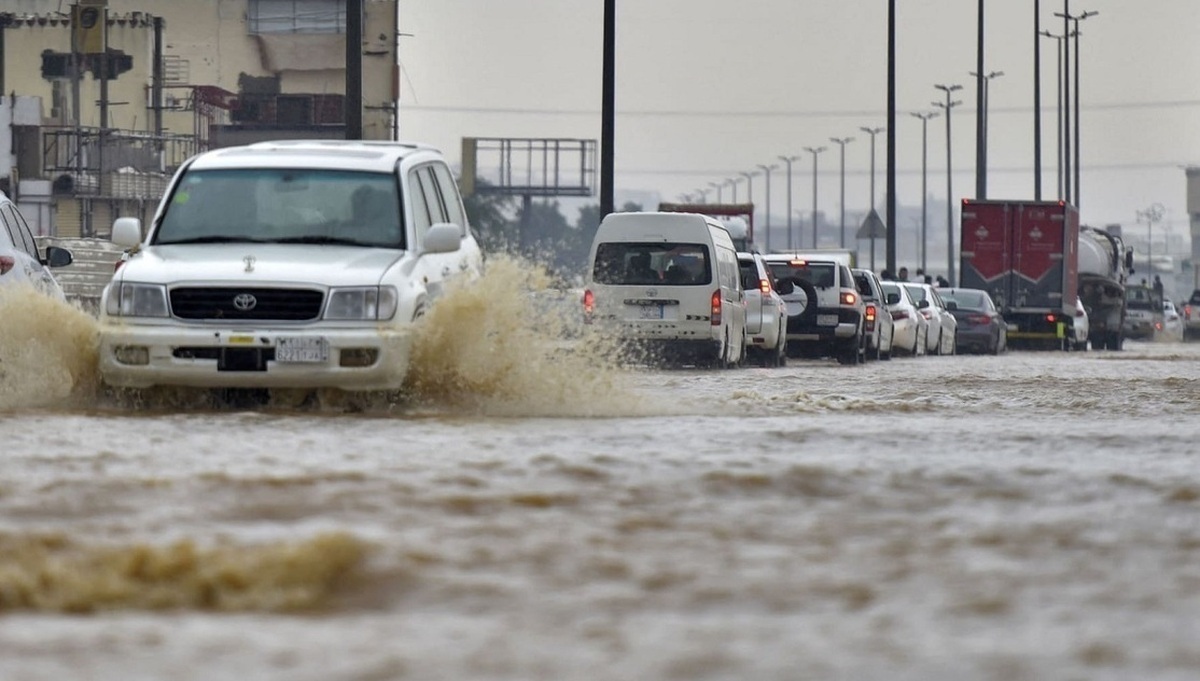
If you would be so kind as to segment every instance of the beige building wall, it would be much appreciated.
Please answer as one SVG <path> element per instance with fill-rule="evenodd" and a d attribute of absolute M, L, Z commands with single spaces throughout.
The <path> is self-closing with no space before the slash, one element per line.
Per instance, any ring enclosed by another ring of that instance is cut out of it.
<path fill-rule="evenodd" d="M 186 84 L 214 86 L 236 94 L 244 78 L 278 78 L 281 94 L 345 94 L 345 34 L 286 34 L 252 35 L 248 32 L 248 0 L 108 0 L 109 18 L 134 15 L 164 18 L 164 57 L 185 66 Z M 396 38 L 397 0 L 365 0 L 363 79 L 363 135 L 371 139 L 388 139 L 392 135 L 391 113 L 396 97 Z M 151 130 L 153 117 L 148 107 L 154 31 L 148 20 L 138 27 L 110 25 L 109 46 L 134 56 L 134 68 L 110 83 L 109 100 L 115 103 L 110 109 L 110 127 Z M 70 29 L 65 22 L 54 21 L 6 30 L 6 89 L 19 93 L 43 97 L 49 113 L 55 100 L 54 85 L 40 77 L 40 55 L 44 48 L 67 53 L 70 49 Z M 81 125 L 99 126 L 99 84 L 86 74 L 81 82 Z M 52 17 L 72 4 L 58 0 L 16 0 L 12 12 Z M 168 133 L 193 134 L 197 122 L 192 112 L 163 111 L 164 127 Z M 186 90 L 168 88 L 167 94 L 186 99 Z"/>

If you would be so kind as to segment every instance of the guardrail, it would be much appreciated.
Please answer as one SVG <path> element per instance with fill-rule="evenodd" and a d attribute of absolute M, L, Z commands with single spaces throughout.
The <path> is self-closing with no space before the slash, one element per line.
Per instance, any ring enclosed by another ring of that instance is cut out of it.
<path fill-rule="evenodd" d="M 81 238 L 67 238 L 40 236 L 37 239 L 39 250 L 44 253 L 45 246 L 54 245 L 69 249 L 73 256 L 73 264 L 60 268 L 56 268 L 53 272 L 68 299 L 79 304 L 84 309 L 94 314 L 98 314 L 100 297 L 104 286 L 108 283 L 123 252 L 122 248 L 105 239 Z"/>

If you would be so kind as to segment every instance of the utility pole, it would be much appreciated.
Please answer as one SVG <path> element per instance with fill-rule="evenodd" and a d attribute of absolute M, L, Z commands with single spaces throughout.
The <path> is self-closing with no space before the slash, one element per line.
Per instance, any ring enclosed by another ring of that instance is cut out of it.
<path fill-rule="evenodd" d="M 602 111 L 600 155 L 600 218 L 603 219 L 615 209 L 614 173 L 615 148 L 614 144 L 615 130 L 615 30 L 616 0 L 604 0 L 603 35 L 602 92 Z"/>
<path fill-rule="evenodd" d="M 349 140 L 363 140 L 363 98 L 362 75 L 363 62 L 364 0 L 346 0 L 346 76 L 344 105 L 345 109 L 345 138 Z"/>
<path fill-rule="evenodd" d="M 956 281 L 954 243 L 953 199 L 952 180 L 952 153 L 951 114 L 954 107 L 962 104 L 961 100 L 952 100 L 952 93 L 963 88 L 958 84 L 938 84 L 933 87 L 946 93 L 946 103 L 933 102 L 934 106 L 944 109 L 946 114 L 947 194 L 947 262 L 948 279 L 953 286 Z"/>
<path fill-rule="evenodd" d="M 873 128 L 867 127 L 862 127 L 859 129 L 871 136 L 870 173 L 870 199 L 869 210 L 875 210 L 875 150 L 876 152 L 875 137 L 877 133 L 887 130 L 885 127 L 877 127 Z"/>
<path fill-rule="evenodd" d="M 753 171 L 749 172 L 740 172 L 739 174 L 747 180 L 747 203 L 753 204 L 753 193 L 752 189 L 753 185 L 753 178 L 759 174 L 756 172 Z"/>
<path fill-rule="evenodd" d="M 929 120 L 938 116 L 937 112 L 915 112 L 910 114 L 922 121 L 922 212 L 919 251 L 920 268 L 927 271 L 927 250 L 928 244 L 927 221 L 928 216 L 927 209 L 927 125 Z"/>
<path fill-rule="evenodd" d="M 792 162 L 802 159 L 802 156 L 786 156 L 782 155 L 777 157 L 786 164 L 787 202 L 787 247 L 789 251 L 795 250 L 795 245 L 793 239 L 793 220 L 792 197 L 793 193 L 792 188 Z"/>
<path fill-rule="evenodd" d="M 820 154 L 826 150 L 826 146 L 814 147 L 806 147 L 803 149 L 813 155 L 813 176 L 812 180 L 813 186 L 812 203 L 812 249 L 818 248 L 818 195 L 817 191 L 818 185 L 818 159 Z"/>
<path fill-rule="evenodd" d="M 1042 201 L 1042 156 L 1041 99 L 1041 59 L 1040 0 L 1034 0 L 1034 169 L 1035 201 Z"/>
<path fill-rule="evenodd" d="M 1056 35 L 1047 30 L 1043 30 L 1040 35 L 1056 40 L 1057 74 L 1057 131 L 1056 135 L 1057 161 L 1056 173 L 1057 177 L 1057 199 L 1065 200 L 1064 190 L 1063 161 L 1064 124 L 1063 79 L 1063 53 L 1065 49 L 1065 37 Z"/>
<path fill-rule="evenodd" d="M 896 111 L 896 0 L 889 0 L 888 9 L 887 125 L 889 132 L 886 151 L 887 163 L 887 173 L 885 202 L 886 206 L 886 263 L 890 271 L 896 272 L 897 220 L 896 169 L 896 134 L 897 130 Z"/>
<path fill-rule="evenodd" d="M 717 194 L 717 203 L 719 204 L 723 203 L 722 192 L 724 183 L 708 182 L 709 186 L 715 189 Z"/>
<path fill-rule="evenodd" d="M 986 122 L 986 98 L 987 78 L 984 74 L 984 42 L 985 38 L 984 21 L 984 0 L 978 0 L 977 21 L 977 65 L 976 70 L 973 74 L 976 79 L 976 186 L 975 197 L 982 200 L 987 198 L 987 180 L 986 176 L 987 168 L 986 134 L 985 130 Z"/>
<path fill-rule="evenodd" d="M 840 215 L 839 219 L 840 231 L 840 248 L 846 248 L 845 198 L 845 146 L 854 140 L 853 136 L 841 138 L 831 137 L 829 140 L 839 145 L 840 156 L 839 209 Z"/>

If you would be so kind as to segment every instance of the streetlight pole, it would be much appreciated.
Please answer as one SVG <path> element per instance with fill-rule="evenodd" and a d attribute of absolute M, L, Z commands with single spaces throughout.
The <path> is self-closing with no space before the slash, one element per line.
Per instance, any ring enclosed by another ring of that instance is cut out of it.
<path fill-rule="evenodd" d="M 887 128 L 881 127 L 877 127 L 873 128 L 867 127 L 862 127 L 859 129 L 871 136 L 870 173 L 870 201 L 869 210 L 875 210 L 875 153 L 876 149 L 875 142 L 875 136 Z"/>
<path fill-rule="evenodd" d="M 946 114 L 947 156 L 947 264 L 948 278 L 952 286 L 956 280 L 954 257 L 954 234 L 952 176 L 952 137 L 951 133 L 952 109 L 962 104 L 961 100 L 952 100 L 952 93 L 963 88 L 958 84 L 938 84 L 933 87 L 946 93 L 946 103 L 933 102 L 934 106 L 944 109 Z"/>
<path fill-rule="evenodd" d="M 1075 94 L 1074 98 L 1075 116 L 1074 142 L 1075 154 L 1074 165 L 1075 171 L 1074 192 L 1076 209 L 1080 207 L 1081 201 L 1080 174 L 1081 167 L 1080 150 L 1080 130 L 1081 126 L 1080 107 L 1080 67 L 1079 38 L 1081 34 L 1079 30 L 1079 22 L 1093 16 L 1097 15 L 1099 11 L 1086 11 L 1073 18 L 1074 23 L 1075 53 Z"/>
<path fill-rule="evenodd" d="M 777 157 L 786 164 L 787 190 L 787 247 L 789 251 L 794 250 L 793 234 L 792 183 L 792 162 L 802 159 L 802 156 L 786 156 L 782 155 Z"/>
<path fill-rule="evenodd" d="M 704 189 L 698 189 L 694 192 L 699 198 L 699 203 L 703 204 L 707 203 L 707 197 L 708 191 Z"/>
<path fill-rule="evenodd" d="M 735 204 L 737 203 L 737 185 L 739 181 L 737 178 L 730 178 L 725 181 L 726 184 L 731 187 L 732 191 L 731 198 L 731 202 Z"/>
<path fill-rule="evenodd" d="M 1063 199 L 1068 203 L 1072 203 L 1071 162 L 1071 148 L 1070 89 L 1070 40 L 1071 36 L 1069 0 L 1064 0 L 1064 7 L 1063 12 L 1054 15 L 1063 18 L 1063 34 L 1064 38 L 1062 75 L 1063 79 L 1063 141 L 1063 175 L 1065 188 Z"/>
<path fill-rule="evenodd" d="M 1153 225 L 1161 220 L 1165 211 L 1161 204 L 1155 203 L 1146 209 L 1137 211 L 1137 217 L 1139 222 L 1144 219 L 1147 222 L 1148 230 L 1147 256 L 1148 260 L 1147 269 L 1152 276 L 1154 272 L 1154 267 L 1152 258 L 1153 244 Z"/>
<path fill-rule="evenodd" d="M 840 216 L 839 220 L 840 230 L 840 248 L 846 248 L 845 198 L 845 146 L 854 140 L 853 136 L 841 138 L 831 137 L 829 140 L 839 145 L 840 149 L 840 171 L 839 194 Z"/>
<path fill-rule="evenodd" d="M 717 203 L 719 204 L 723 203 L 723 199 L 722 192 L 724 184 L 725 183 L 709 182 L 709 186 L 715 189 L 717 194 Z"/>
<path fill-rule="evenodd" d="M 1064 129 L 1063 74 L 1063 53 L 1065 49 L 1064 43 L 1065 37 L 1054 34 L 1047 30 L 1043 30 L 1040 35 L 1056 40 L 1057 70 L 1057 132 L 1056 136 L 1057 154 L 1057 196 L 1059 200 L 1064 200 L 1063 155 Z"/>
<path fill-rule="evenodd" d="M 980 100 L 982 104 L 977 117 L 979 130 L 977 142 L 977 199 L 987 199 L 987 191 L 988 137 L 990 81 L 1005 74 L 1001 71 L 993 71 L 980 77 L 979 72 L 969 72 L 969 75 L 975 76 L 978 82 L 982 83 Z"/>
<path fill-rule="evenodd" d="M 816 249 L 818 245 L 817 234 L 818 236 L 818 196 L 817 192 L 818 182 L 818 159 L 820 154 L 826 150 L 826 146 L 814 147 L 806 147 L 803 149 L 813 155 L 813 184 L 812 231 L 812 248 Z"/>
<path fill-rule="evenodd" d="M 769 165 L 760 164 L 756 166 L 762 170 L 765 178 L 765 225 L 764 229 L 765 239 L 765 246 L 768 252 L 770 251 L 771 211 L 771 188 L 770 184 L 771 172 L 779 167 L 773 164 Z"/>
<path fill-rule="evenodd" d="M 753 178 L 759 174 L 756 172 L 752 171 L 750 172 L 740 172 L 739 174 L 747 180 L 747 203 L 753 204 Z M 753 220 L 753 213 L 751 216 Z"/>
<path fill-rule="evenodd" d="M 923 271 L 927 269 L 927 248 L 928 244 L 927 223 L 927 140 L 927 125 L 929 120 L 938 116 L 937 112 L 915 112 L 910 114 L 922 121 L 922 211 L 919 253 L 920 266 Z"/>

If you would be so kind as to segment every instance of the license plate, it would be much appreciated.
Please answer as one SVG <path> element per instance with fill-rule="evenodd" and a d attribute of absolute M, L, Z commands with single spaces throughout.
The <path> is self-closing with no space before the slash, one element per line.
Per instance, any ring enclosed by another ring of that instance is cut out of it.
<path fill-rule="evenodd" d="M 822 326 L 836 326 L 838 323 L 838 315 L 834 314 L 817 315 L 817 325 Z"/>
<path fill-rule="evenodd" d="M 327 339 L 323 337 L 284 337 L 277 339 L 275 361 L 283 363 L 317 363 L 327 361 L 329 354 L 329 348 Z"/>
<path fill-rule="evenodd" d="M 655 320 L 659 320 L 663 319 L 664 314 L 663 312 L 664 306 L 660 304 L 661 305 L 648 305 L 640 306 L 638 312 L 638 319 Z"/>

